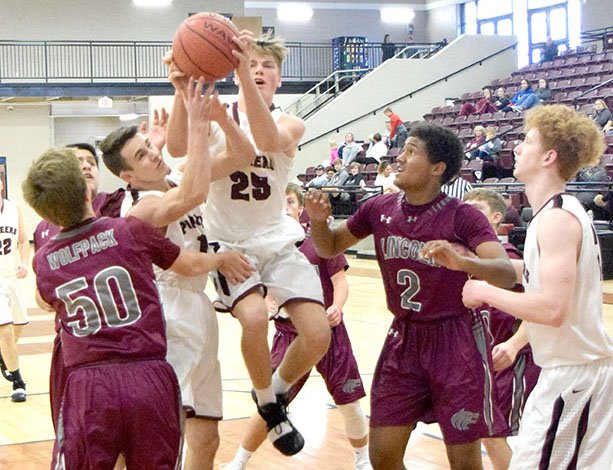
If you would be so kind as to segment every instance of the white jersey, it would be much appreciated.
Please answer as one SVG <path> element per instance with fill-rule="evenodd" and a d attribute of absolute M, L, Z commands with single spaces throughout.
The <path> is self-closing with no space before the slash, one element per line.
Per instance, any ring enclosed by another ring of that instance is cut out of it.
<path fill-rule="evenodd" d="M 525 267 L 523 279 L 523 284 L 526 292 L 540 292 L 539 253 L 537 238 L 538 227 L 541 216 L 545 211 L 554 207 L 560 207 L 574 215 L 581 224 L 582 232 L 582 241 L 579 256 L 572 304 L 567 318 L 561 327 L 556 327 L 524 321 L 533 352 L 534 362 L 542 368 L 584 364 L 600 359 L 613 357 L 613 347 L 605 329 L 602 316 L 602 283 L 599 242 L 594 228 L 586 212 L 576 198 L 567 194 L 555 196 L 537 213 L 528 227 L 525 245 L 524 258 Z"/>
<path fill-rule="evenodd" d="M 196 252 L 203 251 L 206 243 L 204 235 L 202 207 L 198 206 L 167 226 L 165 236 L 181 248 Z M 188 277 L 179 275 L 169 270 L 162 270 L 154 265 L 155 274 L 158 283 L 174 285 L 181 288 L 202 292 L 206 285 L 207 275 Z M 143 197 L 152 196 L 163 197 L 164 193 L 160 191 L 126 191 L 120 211 L 122 217 L 126 216 L 134 204 Z M 166 179 L 175 186 L 180 183 L 183 173 L 174 168 Z"/>
<path fill-rule="evenodd" d="M 14 278 L 19 261 L 18 254 L 19 220 L 19 215 L 17 206 L 14 202 L 4 199 L 2 209 L 0 212 L 0 278 Z"/>
<path fill-rule="evenodd" d="M 286 205 L 285 190 L 289 180 L 289 173 L 293 165 L 293 158 L 281 153 L 264 153 L 256 148 L 256 157 L 250 166 L 218 181 L 211 182 L 209 193 L 204 212 L 205 231 L 209 240 L 221 240 L 235 242 L 240 242 L 273 230 L 281 224 L 286 216 Z M 255 147 L 246 114 L 238 111 L 239 126 Z M 285 114 L 278 108 L 271 113 L 275 123 Z"/>

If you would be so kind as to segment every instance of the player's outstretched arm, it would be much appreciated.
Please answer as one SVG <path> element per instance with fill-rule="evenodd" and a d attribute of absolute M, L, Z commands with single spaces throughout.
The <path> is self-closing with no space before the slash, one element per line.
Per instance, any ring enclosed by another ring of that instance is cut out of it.
<path fill-rule="evenodd" d="M 242 254 L 238 252 L 232 251 L 221 253 L 203 253 L 186 250 L 181 250 L 180 254 L 169 269 L 183 276 L 199 276 L 215 270 L 220 271 L 230 283 L 234 284 L 242 282 L 248 278 L 253 273 L 254 269 L 247 258 Z"/>
<path fill-rule="evenodd" d="M 577 270 L 577 258 L 582 242 L 582 235 L 580 223 L 572 214 L 558 208 L 545 211 L 540 218 L 537 229 L 537 238 L 540 251 L 540 292 L 515 293 L 494 287 L 483 281 L 469 281 L 464 285 L 463 296 L 464 305 L 474 308 L 482 303 L 487 303 L 518 318 L 535 323 L 558 327 L 562 325 L 568 315 L 573 299 L 574 286 Z"/>
<path fill-rule="evenodd" d="M 175 93 L 172 110 L 168 121 L 167 144 L 168 153 L 173 157 L 178 158 L 187 155 L 188 129 L 188 117 L 182 93 L 186 89 L 188 80 L 172 59 L 172 51 L 169 51 L 163 59 L 168 68 L 168 77 L 175 89 Z"/>
<path fill-rule="evenodd" d="M 528 342 L 527 332 L 523 323 L 522 323 L 514 335 L 506 341 L 495 345 L 492 350 L 492 357 L 494 369 L 495 371 L 499 371 L 511 366 L 513 364 L 518 353 Z"/>
<path fill-rule="evenodd" d="M 319 255 L 324 258 L 329 258 L 338 255 L 359 241 L 348 229 L 346 222 L 344 222 L 332 230 L 328 224 L 328 218 L 332 213 L 328 195 L 319 190 L 309 190 L 306 195 L 305 202 L 305 207 L 309 215 L 311 223 L 311 235 Z"/>
<path fill-rule="evenodd" d="M 295 154 L 296 148 L 305 131 L 304 121 L 294 116 L 283 116 L 276 124 L 270 112 L 269 107 L 260 94 L 251 72 L 250 55 L 254 42 L 253 33 L 246 31 L 242 31 L 238 38 L 234 39 L 239 49 L 232 52 L 239 59 L 239 64 L 236 70 L 245 102 L 246 112 L 256 147 L 263 152 L 282 152 L 291 157 Z"/>
<path fill-rule="evenodd" d="M 462 271 L 476 278 L 488 281 L 495 285 L 508 288 L 513 287 L 516 282 L 516 272 L 509 260 L 505 250 L 499 242 L 486 242 L 479 245 L 476 250 L 477 257 L 471 256 L 464 256 L 449 242 L 445 240 L 428 241 L 421 250 L 420 255 L 427 259 L 432 259 L 438 264 L 451 270 Z"/>

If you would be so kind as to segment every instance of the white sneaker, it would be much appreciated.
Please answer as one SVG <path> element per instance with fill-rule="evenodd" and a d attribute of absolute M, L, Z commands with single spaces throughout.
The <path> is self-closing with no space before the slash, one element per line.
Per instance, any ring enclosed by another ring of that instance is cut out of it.
<path fill-rule="evenodd" d="M 362 461 L 357 461 L 355 464 L 354 470 L 373 470 L 373 468 L 369 460 L 360 460 Z"/>
<path fill-rule="evenodd" d="M 224 464 L 220 464 L 219 469 L 222 470 L 246 470 L 247 466 L 239 461 L 233 461 L 235 460 L 232 461 Z"/>

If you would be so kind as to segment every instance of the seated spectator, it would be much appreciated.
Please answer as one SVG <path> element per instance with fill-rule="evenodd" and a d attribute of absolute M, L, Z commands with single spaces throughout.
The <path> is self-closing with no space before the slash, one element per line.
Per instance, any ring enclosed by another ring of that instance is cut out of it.
<path fill-rule="evenodd" d="M 402 120 L 398 115 L 394 113 L 391 107 L 386 107 L 384 110 L 384 115 L 389 119 L 390 125 L 390 130 L 389 139 L 391 147 L 395 147 L 401 149 L 403 148 L 405 142 L 408 137 L 408 131 L 404 125 Z"/>
<path fill-rule="evenodd" d="M 510 101 L 506 93 L 506 91 L 504 87 L 498 87 L 497 92 L 496 99 L 493 104 L 499 111 L 504 110 L 505 110 L 510 102 Z"/>
<path fill-rule="evenodd" d="M 315 169 L 316 176 L 304 185 L 305 188 L 320 188 L 327 185 L 329 181 L 329 177 L 324 168 L 323 165 L 318 165 Z"/>
<path fill-rule="evenodd" d="M 476 105 L 470 102 L 464 103 L 458 114 L 461 116 L 474 114 L 493 113 L 499 110 L 492 102 L 491 90 L 487 86 L 482 89 L 483 93 L 483 97 L 477 101 Z"/>
<path fill-rule="evenodd" d="M 521 112 L 534 106 L 538 102 L 538 98 L 527 79 L 522 79 L 520 83 L 520 89 L 511 99 L 509 105 L 502 111 L 506 111 L 513 110 L 511 111 Z"/>
<path fill-rule="evenodd" d="M 479 125 L 474 128 L 474 138 L 467 144 L 465 149 L 466 151 L 466 156 L 468 160 L 476 158 L 476 156 L 473 156 L 473 151 L 478 149 L 485 141 L 485 130 L 483 126 Z"/>
<path fill-rule="evenodd" d="M 540 78 L 538 82 L 538 88 L 534 91 L 538 99 L 538 103 L 541 104 L 551 101 L 552 93 L 550 88 L 549 88 L 547 80 L 544 78 Z"/>
<path fill-rule="evenodd" d="M 605 101 L 601 99 L 597 99 L 594 103 L 593 107 L 594 111 L 592 118 L 597 125 L 603 130 L 609 123 L 613 118 L 612 114 Z"/>
<path fill-rule="evenodd" d="M 522 225 L 518 209 L 514 205 L 512 199 L 508 193 L 502 193 L 501 195 L 505 201 L 506 207 L 506 211 L 502 221 L 503 224 L 512 224 L 517 227 L 523 226 Z"/>
<path fill-rule="evenodd" d="M 349 173 L 343 165 L 342 160 L 338 159 L 334 162 L 334 167 L 335 173 L 329 181 L 327 187 L 336 187 L 343 186 L 349 177 Z"/>
<path fill-rule="evenodd" d="M 385 143 L 383 143 L 381 133 L 375 133 L 372 137 L 370 144 L 370 146 L 363 157 L 357 157 L 352 161 L 358 163 L 367 164 L 374 163 L 379 164 L 383 156 L 387 155 L 388 149 Z"/>
<path fill-rule="evenodd" d="M 338 149 L 339 158 L 341 158 L 344 166 L 348 166 L 355 158 L 362 147 L 354 141 L 354 137 L 352 133 L 347 133 L 345 136 L 345 140 L 343 144 Z"/>
<path fill-rule="evenodd" d="M 581 191 L 574 194 L 584 207 L 586 211 L 592 211 L 595 220 L 607 220 L 608 216 L 607 211 L 596 203 L 595 199 L 599 192 L 599 190 L 592 191 Z M 602 164 L 594 167 L 585 167 L 578 172 L 574 180 L 576 182 L 607 182 L 608 178 L 606 170 Z M 590 186 L 576 186 L 577 189 L 590 189 Z"/>
<path fill-rule="evenodd" d="M 500 140 L 496 135 L 496 128 L 489 126 L 485 132 L 485 142 L 471 152 L 471 159 L 479 158 L 482 160 L 495 163 L 498 158 L 498 153 L 502 144 Z"/>
<path fill-rule="evenodd" d="M 441 191 L 451 197 L 454 197 L 462 200 L 464 196 L 468 191 L 472 190 L 472 185 L 468 182 L 459 176 L 454 180 L 449 182 L 441 187 Z"/>
<path fill-rule="evenodd" d="M 349 189 L 357 189 L 358 187 L 363 188 L 366 186 L 365 177 L 361 172 L 361 168 L 360 164 L 353 162 L 349 167 L 349 178 L 345 181 L 344 188 Z M 355 192 L 349 193 L 341 193 L 341 200 L 346 201 L 350 200 L 355 202 L 356 196 Z"/>
<path fill-rule="evenodd" d="M 558 54 L 558 46 L 553 43 L 551 36 L 547 36 L 545 46 L 543 52 L 542 58 L 542 62 L 549 61 L 553 61 Z"/>
<path fill-rule="evenodd" d="M 374 182 L 374 186 L 381 186 L 384 193 L 389 192 L 396 192 L 400 190 L 395 186 L 394 181 L 396 176 L 390 163 L 386 161 L 384 161 L 379 164 L 377 171 L 378 173 Z"/>

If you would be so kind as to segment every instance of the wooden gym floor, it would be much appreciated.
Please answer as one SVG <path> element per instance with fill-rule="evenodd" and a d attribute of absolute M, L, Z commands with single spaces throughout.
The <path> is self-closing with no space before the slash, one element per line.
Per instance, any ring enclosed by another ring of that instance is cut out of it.
<path fill-rule="evenodd" d="M 0 469 L 35 470 L 49 468 L 53 434 L 49 409 L 48 383 L 49 365 L 54 334 L 52 316 L 37 309 L 34 300 L 34 276 L 29 274 L 23 285 L 31 315 L 19 344 L 21 370 L 28 387 L 28 400 L 24 403 L 11 403 L 11 383 L 0 379 Z M 249 467 L 254 470 L 298 469 L 348 470 L 353 468 L 353 457 L 351 449 L 345 438 L 342 418 L 335 408 L 322 380 L 315 372 L 291 407 L 291 418 L 306 438 L 306 445 L 302 452 L 291 458 L 283 457 L 267 441 L 250 460 Z M 376 262 L 348 257 L 351 266 L 349 273 L 350 294 L 345 310 L 345 322 L 350 335 L 366 389 L 368 394 L 377 357 L 392 317 L 386 309 L 383 288 Z M 216 467 L 231 460 L 240 441 L 246 420 L 255 410 L 249 394 L 251 386 L 241 357 L 239 344 L 240 328 L 239 323 L 228 315 L 219 315 L 220 337 L 219 355 L 222 366 L 224 398 L 224 421 L 220 422 L 221 445 L 216 458 Z M 420 425 L 412 435 L 405 457 L 405 464 L 408 469 L 448 469 L 445 451 L 437 425 Z M 613 333 L 613 306 L 604 304 L 608 334 Z M 366 414 L 370 412 L 368 396 L 361 401 Z M 605 291 L 613 292 L 613 280 L 605 283 Z M 492 468 L 488 458 L 484 453 L 484 465 L 487 470 Z"/>

